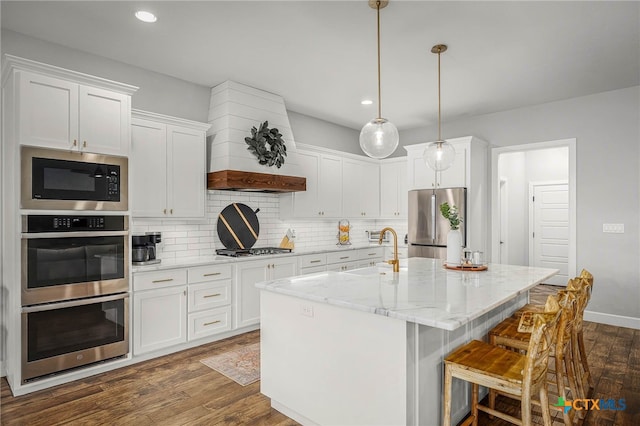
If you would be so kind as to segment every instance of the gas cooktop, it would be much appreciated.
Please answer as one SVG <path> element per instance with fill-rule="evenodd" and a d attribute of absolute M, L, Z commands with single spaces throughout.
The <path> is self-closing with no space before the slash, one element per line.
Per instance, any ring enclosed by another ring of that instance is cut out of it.
<path fill-rule="evenodd" d="M 266 247 L 262 248 L 240 249 L 217 249 L 215 254 L 219 255 L 235 257 L 249 256 L 262 255 L 270 255 L 277 254 L 290 253 L 291 249 L 287 248 L 273 247 Z"/>

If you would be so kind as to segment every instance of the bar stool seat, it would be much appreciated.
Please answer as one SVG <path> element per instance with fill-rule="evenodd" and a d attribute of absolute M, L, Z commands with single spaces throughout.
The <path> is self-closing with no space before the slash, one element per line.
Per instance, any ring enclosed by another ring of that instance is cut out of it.
<path fill-rule="evenodd" d="M 477 425 L 479 410 L 486 412 L 518 425 L 530 426 L 532 421 L 531 407 L 533 403 L 540 405 L 545 425 L 550 426 L 551 420 L 546 382 L 546 378 L 550 348 L 554 345 L 560 311 L 556 313 L 536 314 L 534 324 L 526 355 L 476 340 L 456 349 L 445 358 L 444 403 L 443 425 L 451 426 L 451 392 L 453 377 L 458 378 L 472 383 L 472 399 L 471 416 L 463 423 Z M 521 402 L 521 420 L 515 417 L 478 403 L 479 385 L 518 397 Z"/>

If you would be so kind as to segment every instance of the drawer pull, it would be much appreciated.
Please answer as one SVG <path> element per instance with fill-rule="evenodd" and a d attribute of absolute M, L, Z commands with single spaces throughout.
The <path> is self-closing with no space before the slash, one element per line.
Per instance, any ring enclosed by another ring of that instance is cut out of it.
<path fill-rule="evenodd" d="M 173 278 L 168 278 L 170 279 L 153 280 L 152 283 L 157 283 L 168 282 L 173 281 Z"/>
<path fill-rule="evenodd" d="M 310 261 L 310 263 L 319 263 L 322 261 L 320 260 L 314 260 Z"/>
<path fill-rule="evenodd" d="M 214 324 L 222 322 L 220 321 L 222 320 L 217 320 L 215 321 L 209 322 L 202 324 L 205 326 L 213 325 Z"/>
<path fill-rule="evenodd" d="M 349 259 L 349 256 L 344 256 L 339 258 L 342 260 L 343 259 Z"/>
<path fill-rule="evenodd" d="M 220 293 L 215 293 L 217 294 L 205 295 L 204 294 L 203 298 L 207 298 L 220 296 L 222 294 Z"/>
<path fill-rule="evenodd" d="M 221 275 L 221 272 L 216 272 L 214 273 L 208 273 L 202 275 L 205 277 L 212 276 Z"/>
<path fill-rule="evenodd" d="M 368 253 L 369 256 L 374 256 L 378 253 Z"/>

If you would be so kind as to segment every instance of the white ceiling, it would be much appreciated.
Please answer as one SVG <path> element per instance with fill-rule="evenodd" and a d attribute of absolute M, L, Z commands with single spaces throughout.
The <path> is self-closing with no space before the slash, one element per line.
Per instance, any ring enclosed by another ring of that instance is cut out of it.
<path fill-rule="evenodd" d="M 57 2 L 1 1 L 2 27 L 21 33 L 211 87 L 229 79 L 281 95 L 289 109 L 357 129 L 376 116 L 376 13 L 365 0 L 353 1 L 120 1 L 116 2 L 84 1 Z M 434 124 L 437 117 L 437 56 L 429 51 L 434 44 L 445 43 L 450 49 L 442 55 L 442 101 L 443 121 L 606 91 L 640 84 L 640 2 L 599 1 L 470 2 L 392 1 L 381 13 L 382 75 L 382 115 L 402 129 Z M 157 24 L 143 24 L 132 16 L 141 7 L 157 14 Z M 368 108 L 359 104 L 364 97 L 375 100 Z"/>

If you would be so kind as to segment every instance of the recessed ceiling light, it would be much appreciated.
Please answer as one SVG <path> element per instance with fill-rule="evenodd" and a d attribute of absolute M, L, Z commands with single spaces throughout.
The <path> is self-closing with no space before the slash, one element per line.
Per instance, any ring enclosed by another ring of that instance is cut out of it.
<path fill-rule="evenodd" d="M 148 23 L 152 23 L 157 21 L 157 17 L 152 13 L 147 11 L 140 10 L 135 13 L 136 18 L 144 22 Z"/>
<path fill-rule="evenodd" d="M 372 100 L 366 99 L 364 100 L 362 100 L 361 103 L 363 105 L 370 105 L 374 102 Z"/>

